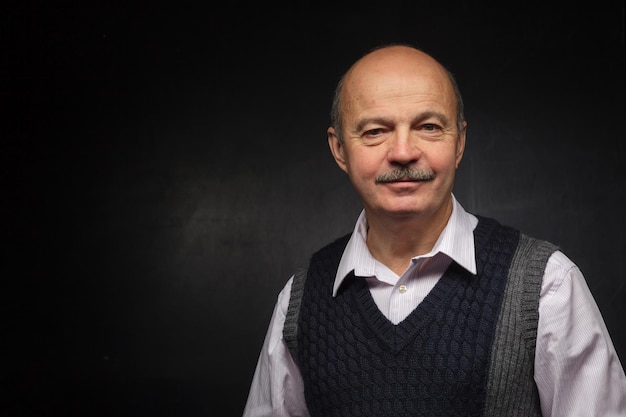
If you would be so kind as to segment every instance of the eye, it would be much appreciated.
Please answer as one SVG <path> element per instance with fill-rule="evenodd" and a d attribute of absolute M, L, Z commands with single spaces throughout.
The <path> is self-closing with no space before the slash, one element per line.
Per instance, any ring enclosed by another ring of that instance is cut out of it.
<path fill-rule="evenodd" d="M 376 137 L 381 135 L 384 133 L 384 129 L 380 128 L 375 128 L 365 131 L 363 134 L 363 136 L 368 137 Z"/>
<path fill-rule="evenodd" d="M 424 124 L 422 127 L 422 129 L 426 131 L 430 131 L 433 132 L 438 130 L 439 128 L 437 125 L 433 124 Z"/>
<path fill-rule="evenodd" d="M 440 124 L 434 123 L 423 123 L 418 126 L 416 130 L 417 134 L 424 139 L 429 140 L 438 140 L 443 137 L 444 133 L 444 128 Z"/>

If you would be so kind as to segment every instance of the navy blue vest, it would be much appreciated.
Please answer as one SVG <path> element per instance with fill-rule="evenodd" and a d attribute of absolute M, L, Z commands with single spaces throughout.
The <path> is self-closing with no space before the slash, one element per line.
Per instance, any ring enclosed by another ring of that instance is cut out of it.
<path fill-rule="evenodd" d="M 510 269 L 522 235 L 517 230 L 502 226 L 490 219 L 481 218 L 475 232 L 477 275 L 473 275 L 453 262 L 423 302 L 401 322 L 395 325 L 382 314 L 375 303 L 364 280 L 351 275 L 346 278 L 336 297 L 332 297 L 332 288 L 335 274 L 349 235 L 343 237 L 316 252 L 311 259 L 301 293 L 292 298 L 297 308 L 297 336 L 290 345 L 303 376 L 307 405 L 312 416 L 430 416 L 481 416 L 485 414 L 492 351 Z M 530 406 L 537 416 L 538 400 L 535 390 Z M 532 367 L 532 361 L 527 358 L 524 367 Z M 533 293 L 538 300 L 538 288 Z"/>

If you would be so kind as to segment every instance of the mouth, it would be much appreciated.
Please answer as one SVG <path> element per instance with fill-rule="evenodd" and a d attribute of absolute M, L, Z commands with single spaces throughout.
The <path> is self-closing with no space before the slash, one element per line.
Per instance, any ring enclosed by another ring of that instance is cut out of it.
<path fill-rule="evenodd" d="M 382 182 L 377 183 L 383 185 L 392 185 L 396 184 L 400 186 L 401 185 L 408 185 L 420 183 L 425 182 L 425 180 L 402 179 L 397 180 Z"/>
<path fill-rule="evenodd" d="M 403 179 L 398 180 L 382 182 L 376 184 L 389 187 L 393 189 L 414 189 L 430 181 L 431 180 L 425 180 Z"/>

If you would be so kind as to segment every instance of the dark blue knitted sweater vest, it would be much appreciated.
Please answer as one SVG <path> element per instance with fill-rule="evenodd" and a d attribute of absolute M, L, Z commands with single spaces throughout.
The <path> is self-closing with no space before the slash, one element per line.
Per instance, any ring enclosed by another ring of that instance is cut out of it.
<path fill-rule="evenodd" d="M 303 376 L 307 405 L 312 416 L 377 416 L 540 416 L 538 395 L 532 378 L 539 292 L 545 263 L 556 247 L 545 242 L 532 239 L 491 219 L 480 218 L 475 234 L 477 275 L 473 276 L 454 262 L 420 305 L 401 322 L 394 326 L 378 309 L 364 280 L 350 275 L 343 283 L 336 297 L 332 297 L 332 288 L 335 274 L 349 235 L 337 240 L 314 254 L 307 269 L 307 274 L 294 280 L 284 335 Z"/>

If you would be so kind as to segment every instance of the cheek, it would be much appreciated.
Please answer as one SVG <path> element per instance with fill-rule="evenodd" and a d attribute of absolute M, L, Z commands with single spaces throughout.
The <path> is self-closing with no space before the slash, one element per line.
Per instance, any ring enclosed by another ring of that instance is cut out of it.
<path fill-rule="evenodd" d="M 377 155 L 371 152 L 364 152 L 360 150 L 354 150 L 347 159 L 347 172 L 356 180 L 363 179 L 375 176 L 381 168 L 381 163 Z"/>
<path fill-rule="evenodd" d="M 428 161 L 432 169 L 436 171 L 441 173 L 448 172 L 456 170 L 457 164 L 457 157 L 455 148 L 443 149 L 445 150 L 440 149 L 436 151 L 428 153 Z"/>

